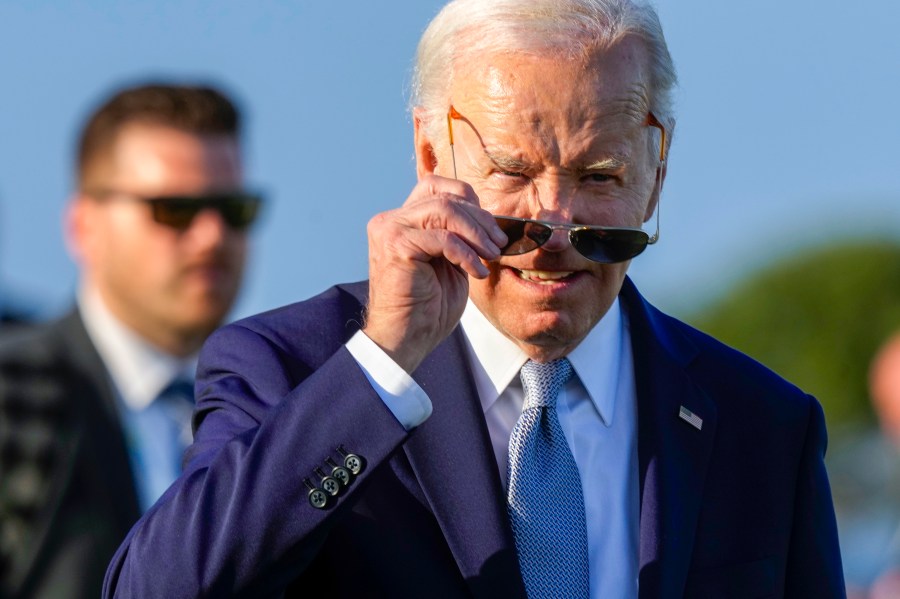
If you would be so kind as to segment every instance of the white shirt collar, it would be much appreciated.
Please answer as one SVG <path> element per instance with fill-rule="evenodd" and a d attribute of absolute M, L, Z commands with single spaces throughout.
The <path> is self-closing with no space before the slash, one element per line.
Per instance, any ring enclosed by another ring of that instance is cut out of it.
<path fill-rule="evenodd" d="M 584 340 L 567 356 L 605 425 L 610 427 L 615 411 L 615 402 L 618 392 L 619 376 L 622 356 L 623 320 L 618 297 L 607 312 L 588 334 Z M 520 348 L 495 328 L 469 299 L 461 320 L 461 325 L 466 336 L 477 389 L 481 400 L 483 410 L 487 411 L 515 378 L 528 358 Z"/>
<path fill-rule="evenodd" d="M 193 381 L 197 359 L 196 355 L 183 359 L 165 353 L 145 340 L 115 317 L 108 309 L 96 289 L 82 287 L 77 298 L 79 310 L 88 334 L 102 359 L 122 400 L 129 409 L 139 411 L 147 407 L 172 380 L 179 376 Z"/>

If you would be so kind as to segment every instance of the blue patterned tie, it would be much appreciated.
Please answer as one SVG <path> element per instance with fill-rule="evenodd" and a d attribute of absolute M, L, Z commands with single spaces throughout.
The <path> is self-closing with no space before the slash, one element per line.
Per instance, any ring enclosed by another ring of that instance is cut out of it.
<path fill-rule="evenodd" d="M 568 360 L 562 359 L 547 363 L 527 362 L 520 371 L 525 394 L 523 411 L 511 434 L 509 446 L 509 465 L 508 512 L 514 535 L 521 570 L 528 598 L 587 598 L 589 594 L 589 581 L 585 509 L 580 476 L 559 422 L 556 407 L 558 393 L 574 372 Z"/>

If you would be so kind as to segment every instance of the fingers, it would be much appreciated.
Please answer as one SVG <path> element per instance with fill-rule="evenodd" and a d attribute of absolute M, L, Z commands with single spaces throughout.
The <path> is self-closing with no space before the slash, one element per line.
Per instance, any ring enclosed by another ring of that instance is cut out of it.
<path fill-rule="evenodd" d="M 444 229 L 410 229 L 401 241 L 409 244 L 410 250 L 411 257 L 425 261 L 440 257 L 469 275 L 478 278 L 484 278 L 488 276 L 489 270 L 478 257 L 483 257 L 487 260 L 495 259 L 499 254 L 499 250 L 490 240 L 487 246 L 474 247 L 471 243 L 464 240 L 462 236 Z"/>
<path fill-rule="evenodd" d="M 480 208 L 477 197 L 469 184 L 460 181 L 432 176 L 423 179 L 400 209 L 386 213 L 387 219 L 402 227 L 407 240 L 417 246 L 431 258 L 443 257 L 473 276 L 483 277 L 487 275 L 487 270 L 479 259 L 494 260 L 500 256 L 500 249 L 507 241 L 505 235 L 488 212 Z"/>

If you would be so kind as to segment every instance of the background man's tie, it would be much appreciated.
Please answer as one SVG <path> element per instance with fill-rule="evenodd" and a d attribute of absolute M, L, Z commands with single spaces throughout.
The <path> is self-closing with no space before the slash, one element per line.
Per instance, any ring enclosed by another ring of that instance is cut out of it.
<path fill-rule="evenodd" d="M 143 512 L 149 508 L 181 473 L 181 458 L 191 439 L 190 419 L 193 408 L 193 383 L 182 379 L 176 379 L 160 392 L 156 399 L 140 413 L 130 413 L 128 420 L 131 439 L 129 444 L 132 464 L 136 471 L 139 499 Z"/>
<path fill-rule="evenodd" d="M 529 361 L 520 370 L 525 396 L 523 411 L 510 437 L 508 472 L 509 476 L 508 509 L 525 586 L 530 599 L 546 597 L 587 598 L 589 594 L 587 539 L 584 501 L 579 473 L 559 422 L 556 405 L 559 392 L 574 371 L 567 359 L 561 359 L 545 364 Z"/>

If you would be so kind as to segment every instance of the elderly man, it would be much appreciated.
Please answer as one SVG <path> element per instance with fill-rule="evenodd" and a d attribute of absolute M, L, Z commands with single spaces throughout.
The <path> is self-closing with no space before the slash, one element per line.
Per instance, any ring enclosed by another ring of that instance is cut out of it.
<path fill-rule="evenodd" d="M 98 597 L 108 561 L 138 518 L 179 475 L 182 453 L 189 442 L 196 357 L 203 341 L 226 317 L 240 286 L 247 245 L 247 228 L 253 220 L 260 200 L 243 192 L 239 137 L 239 115 L 231 100 L 213 88 L 154 84 L 121 90 L 99 106 L 84 125 L 78 149 L 77 189 L 68 205 L 65 230 L 81 272 L 76 308 L 60 320 L 4 337 L 0 352 L 0 488 L 0 595 L 7 597 Z"/>
<path fill-rule="evenodd" d="M 454 0 L 431 22 L 419 46 L 414 115 L 418 183 L 403 206 L 371 219 L 369 283 L 337 286 L 310 300 L 242 321 L 213 334 L 200 356 L 195 438 L 187 471 L 131 534 L 107 571 L 106 596 L 147 596 L 510 597 L 840 596 L 843 591 L 833 512 L 823 460 L 825 432 L 819 403 L 759 365 L 652 308 L 625 276 L 628 262 L 656 238 L 655 218 L 673 120 L 669 96 L 675 77 L 657 17 L 651 9 L 628 0 Z"/>

